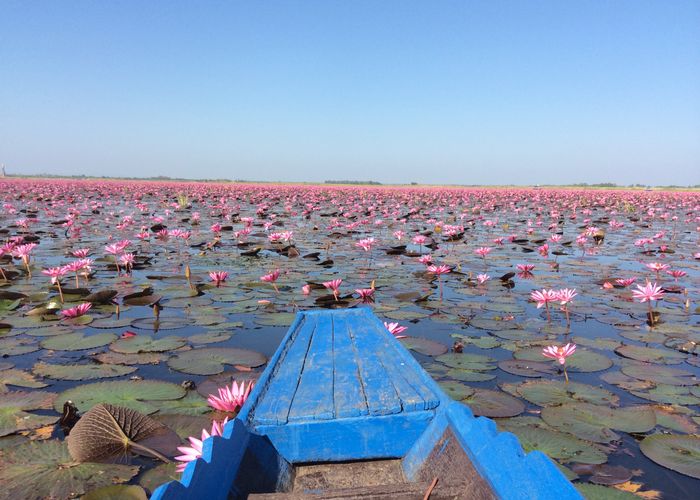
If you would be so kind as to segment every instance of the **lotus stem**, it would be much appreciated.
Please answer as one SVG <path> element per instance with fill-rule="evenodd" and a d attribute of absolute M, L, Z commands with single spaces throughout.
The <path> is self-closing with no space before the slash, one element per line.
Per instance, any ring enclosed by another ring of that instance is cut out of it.
<path fill-rule="evenodd" d="M 64 297 L 62 291 L 61 285 L 59 280 L 57 278 L 56 283 L 60 298 L 61 303 L 64 303 Z"/>
<path fill-rule="evenodd" d="M 133 448 L 138 450 L 143 451 L 157 458 L 166 463 L 171 463 L 172 461 L 163 455 L 156 451 L 150 448 L 129 440 L 127 444 Z"/>

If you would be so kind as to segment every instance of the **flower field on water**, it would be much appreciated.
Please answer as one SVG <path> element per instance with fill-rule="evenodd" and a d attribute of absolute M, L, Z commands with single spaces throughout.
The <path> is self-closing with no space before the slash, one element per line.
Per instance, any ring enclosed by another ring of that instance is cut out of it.
<path fill-rule="evenodd" d="M 143 493 L 178 475 L 183 466 L 125 448 L 116 464 L 113 456 L 83 458 L 80 437 L 65 438 L 78 417 L 63 404 L 70 399 L 79 413 L 120 410 L 121 419 L 145 415 L 160 435 L 149 447 L 170 461 L 179 455 L 194 459 L 199 437 L 221 432 L 220 423 L 233 416 L 299 309 L 370 307 L 451 396 L 518 436 L 526 450 L 539 449 L 558 462 L 587 496 L 598 498 L 691 498 L 700 480 L 700 307 L 700 194 L 696 192 L 370 187 L 0 179 L 0 491 L 15 498 L 66 498 L 102 488 Z M 102 447 L 100 432 L 85 438 Z"/>

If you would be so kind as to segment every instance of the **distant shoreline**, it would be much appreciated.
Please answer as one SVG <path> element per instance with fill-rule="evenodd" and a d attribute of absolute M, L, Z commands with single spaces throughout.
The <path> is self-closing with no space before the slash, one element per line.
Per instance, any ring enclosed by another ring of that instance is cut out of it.
<path fill-rule="evenodd" d="M 686 186 L 668 185 L 664 186 L 628 185 L 619 185 L 611 183 L 590 184 L 586 183 L 572 184 L 522 185 L 510 184 L 506 185 L 472 184 L 458 184 L 384 183 L 373 181 L 329 180 L 320 182 L 302 181 L 271 181 L 236 179 L 201 179 L 175 178 L 166 176 L 144 177 L 102 177 L 82 175 L 29 174 L 25 175 L 9 174 L 0 177 L 0 181 L 10 179 L 77 180 L 106 181 L 164 182 L 181 183 L 236 184 L 302 185 L 319 186 L 378 187 L 437 188 L 441 187 L 454 188 L 487 188 L 538 189 L 591 189 L 595 190 L 674 191 L 700 191 L 700 184 Z"/>

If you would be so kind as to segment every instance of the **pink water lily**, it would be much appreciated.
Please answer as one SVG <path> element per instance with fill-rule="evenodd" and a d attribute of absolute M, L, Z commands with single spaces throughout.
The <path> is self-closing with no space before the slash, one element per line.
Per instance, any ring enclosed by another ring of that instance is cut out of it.
<path fill-rule="evenodd" d="M 55 267 L 42 270 L 42 274 L 49 276 L 52 284 L 56 284 L 59 294 L 61 303 L 63 303 L 64 299 L 60 282 L 60 278 L 66 274 L 68 270 L 64 267 Z"/>
<path fill-rule="evenodd" d="M 203 441 L 212 436 L 222 436 L 224 427 L 228 422 L 228 416 L 221 422 L 213 421 L 211 431 L 202 428 L 201 439 L 190 437 L 188 439 L 190 446 L 181 446 L 177 448 L 183 455 L 175 457 L 175 460 L 182 463 L 177 464 L 176 471 L 182 473 L 190 461 L 196 460 L 202 456 Z"/>
<path fill-rule="evenodd" d="M 86 302 L 78 305 L 74 307 L 60 311 L 60 315 L 67 319 L 72 318 L 76 318 L 81 316 L 91 309 L 92 303 Z"/>
<path fill-rule="evenodd" d="M 548 323 L 551 320 L 549 308 L 549 303 L 557 301 L 559 296 L 557 292 L 553 290 L 549 289 L 544 289 L 540 291 L 538 290 L 531 292 L 530 298 L 537 302 L 537 309 L 545 307 L 547 316 Z"/>
<path fill-rule="evenodd" d="M 648 306 L 648 317 L 650 325 L 654 326 L 656 319 L 651 305 L 651 301 L 657 301 L 662 299 L 664 295 L 663 289 L 655 283 L 647 281 L 645 285 L 636 285 L 637 290 L 633 290 L 633 297 L 641 303 L 647 302 Z"/>
<path fill-rule="evenodd" d="M 323 286 L 327 289 L 331 290 L 334 296 L 336 301 L 338 300 L 339 290 L 340 285 L 341 285 L 343 280 L 341 279 L 335 279 L 325 282 L 323 282 Z"/>
<path fill-rule="evenodd" d="M 406 336 L 399 335 L 408 329 L 407 327 L 399 325 L 399 323 L 395 322 L 389 323 L 384 321 L 384 325 L 389 332 L 397 338 L 406 338 Z"/>
<path fill-rule="evenodd" d="M 566 359 L 576 351 L 576 344 L 572 343 L 567 343 L 564 347 L 553 345 L 545 347 L 542 352 L 543 356 L 550 358 L 555 359 L 562 365 L 565 377 L 565 382 L 567 385 L 569 381 L 566 366 Z"/>
<path fill-rule="evenodd" d="M 220 287 L 222 283 L 224 283 L 227 279 L 229 275 L 229 273 L 225 271 L 212 271 L 214 272 L 209 272 L 209 276 L 211 280 L 215 283 L 216 287 Z"/>
<path fill-rule="evenodd" d="M 236 381 L 232 381 L 231 385 L 222 388 L 218 388 L 218 395 L 210 394 L 207 400 L 210 406 L 215 409 L 227 412 L 235 412 L 245 403 L 255 383 L 252 380 L 247 383 L 243 380 L 239 385 Z"/>
<path fill-rule="evenodd" d="M 374 301 L 374 295 L 375 289 L 373 288 L 368 288 L 366 289 L 356 289 L 355 292 L 359 294 L 361 299 L 362 303 L 373 303 Z"/>
<path fill-rule="evenodd" d="M 271 283 L 276 293 L 280 293 L 276 283 L 281 273 L 279 269 L 275 269 L 275 270 L 267 274 L 260 277 L 260 280 L 264 282 Z"/>

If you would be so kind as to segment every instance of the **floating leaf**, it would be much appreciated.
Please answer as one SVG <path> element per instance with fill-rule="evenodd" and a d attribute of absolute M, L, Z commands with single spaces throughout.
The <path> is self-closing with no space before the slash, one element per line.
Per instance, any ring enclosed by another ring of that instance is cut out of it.
<path fill-rule="evenodd" d="M 109 347 L 113 351 L 124 354 L 130 354 L 150 352 L 165 352 L 177 349 L 183 346 L 187 343 L 185 339 L 171 336 L 159 338 L 155 338 L 149 335 L 138 335 L 130 338 L 119 339 L 112 343 Z"/>
<path fill-rule="evenodd" d="M 590 475 L 589 481 L 596 484 L 605 485 L 611 485 L 624 483 L 630 480 L 633 476 L 633 471 L 622 466 L 614 466 L 607 464 L 574 464 L 572 467 L 573 471 L 580 475 Z"/>
<path fill-rule="evenodd" d="M 138 479 L 139 484 L 148 491 L 151 495 L 155 489 L 161 485 L 167 482 L 180 479 L 181 474 L 175 470 L 177 466 L 174 462 L 170 464 L 162 464 L 155 467 L 144 472 Z M 198 433 L 191 434 L 193 435 L 197 435 L 201 434 L 201 428 Z"/>
<path fill-rule="evenodd" d="M 568 370 L 574 372 L 590 372 L 601 371 L 611 367 L 613 363 L 608 357 L 585 349 L 577 349 L 576 352 L 567 359 L 566 364 Z M 513 355 L 515 359 L 540 362 L 546 359 L 542 354 L 542 347 L 532 347 L 515 351 Z M 555 359 L 551 364 L 558 364 Z"/>
<path fill-rule="evenodd" d="M 472 370 L 482 370 L 486 371 L 497 368 L 494 365 L 488 363 L 494 363 L 496 359 L 486 356 L 477 354 L 465 353 L 448 353 L 435 358 L 435 360 L 452 368 Z"/>
<path fill-rule="evenodd" d="M 420 337 L 406 337 L 399 340 L 406 348 L 427 356 L 438 356 L 447 353 L 448 347 L 444 344 Z"/>
<path fill-rule="evenodd" d="M 640 497 L 631 493 L 614 488 L 593 484 L 584 484 L 575 484 L 577 489 L 583 496 L 587 500 L 639 500 Z"/>
<path fill-rule="evenodd" d="M 477 416 L 482 416 L 494 418 L 499 417 L 512 417 L 518 415 L 524 411 L 525 405 L 518 399 L 506 393 L 499 391 L 476 389 L 472 395 L 462 401 L 469 406 L 473 413 Z"/>
<path fill-rule="evenodd" d="M 585 384 L 573 382 L 566 384 L 560 381 L 541 380 L 525 381 L 517 387 L 517 393 L 529 401 L 540 406 L 548 406 L 561 404 L 569 402 L 586 402 L 599 405 L 616 405 L 619 400 L 618 396 L 604 389 Z"/>
<path fill-rule="evenodd" d="M 640 450 L 649 458 L 655 462 L 665 467 L 696 479 L 700 479 L 700 436 L 655 434 L 647 437 L 640 443 Z"/>
<path fill-rule="evenodd" d="M 633 359 L 644 362 L 664 364 L 678 364 L 683 362 L 687 356 L 679 352 L 666 349 L 659 349 L 633 345 L 625 345 L 614 349 L 616 353 L 624 357 Z"/>
<path fill-rule="evenodd" d="M 86 380 L 115 377 L 126 375 L 131 373 L 137 370 L 137 368 L 113 364 L 65 364 L 59 365 L 39 362 L 34 365 L 32 371 L 38 375 L 49 378 L 61 380 Z"/>
<path fill-rule="evenodd" d="M 72 498 L 94 488 L 128 481 L 138 473 L 139 467 L 126 465 L 89 463 L 77 464 L 70 455 L 66 444 L 56 440 L 31 442 L 5 450 L 3 457 L 3 466 L 0 470 L 0 485 L 6 498 L 39 499 L 53 498 L 57 499 Z"/>
<path fill-rule="evenodd" d="M 72 429 L 66 440 L 70 455 L 78 462 L 104 461 L 112 458 L 121 456 L 128 451 L 132 451 L 161 459 L 165 462 L 170 461 L 158 451 L 142 444 L 147 438 L 172 432 L 163 424 L 150 417 L 130 408 L 115 406 L 108 404 L 97 404 L 84 414 Z"/>
<path fill-rule="evenodd" d="M 58 396 L 54 407 L 58 412 L 62 412 L 63 403 L 69 400 L 73 402 L 81 412 L 87 411 L 97 404 L 104 403 L 130 408 L 148 414 L 153 413 L 159 409 L 152 402 L 177 399 L 184 397 L 186 393 L 185 389 L 175 384 L 159 381 L 109 381 L 81 385 L 65 391 Z"/>
<path fill-rule="evenodd" d="M 56 394 L 39 391 L 28 392 L 18 391 L 0 392 L 0 436 L 4 436 L 18 431 L 34 429 L 53 424 L 58 420 L 58 416 L 46 416 L 27 413 L 26 411 L 51 408 Z"/>
<path fill-rule="evenodd" d="M 171 400 L 152 402 L 155 407 L 157 407 L 160 413 L 178 414 L 187 415 L 201 415 L 212 412 L 212 408 L 208 404 L 206 399 L 202 397 L 196 392 L 192 391 L 188 391 L 187 395 L 183 398 Z"/>
<path fill-rule="evenodd" d="M 31 388 L 42 388 L 48 385 L 35 379 L 31 374 L 21 370 L 15 369 L 8 369 L 6 370 L 0 371 L 0 393 L 8 390 L 7 385 Z"/>
<path fill-rule="evenodd" d="M 568 432 L 582 439 L 602 443 L 611 442 L 620 438 L 611 429 L 627 432 L 633 432 L 637 433 L 646 432 L 654 428 L 656 424 L 656 418 L 653 410 L 647 407 L 609 408 L 587 403 L 566 403 L 559 406 L 543 408 L 541 416 L 546 423 L 557 430 Z"/>
<path fill-rule="evenodd" d="M 190 436 L 200 436 L 202 429 L 210 429 L 213 420 L 207 416 L 178 414 L 158 413 L 154 418 L 174 431 L 182 440 L 186 440 Z"/>
<path fill-rule="evenodd" d="M 533 378 L 538 378 L 544 375 L 551 376 L 556 373 L 553 368 L 551 363 L 546 363 L 523 360 L 503 360 L 498 363 L 498 367 L 504 371 L 516 375 Z"/>
<path fill-rule="evenodd" d="M 80 332 L 66 334 L 47 338 L 41 342 L 41 347 L 45 349 L 71 351 L 90 349 L 101 347 L 108 344 L 117 338 L 116 335 L 109 333 L 102 333 L 90 335 Z"/>
<path fill-rule="evenodd" d="M 6 338 L 0 339 L 0 357 L 20 355 L 38 351 L 40 348 L 34 339 L 19 338 L 13 337 L 11 338 Z"/>
<path fill-rule="evenodd" d="M 81 500 L 148 500 L 145 490 L 141 486 L 133 485 L 113 485 L 111 486 L 107 486 L 93 490 L 81 497 Z"/>
<path fill-rule="evenodd" d="M 677 386 L 695 385 L 699 383 L 698 379 L 691 372 L 665 366 L 646 364 L 644 365 L 631 365 L 622 367 L 621 372 L 629 376 L 642 380 L 647 380 L 658 384 L 679 385 Z"/>
<path fill-rule="evenodd" d="M 660 384 L 655 387 L 646 391 L 631 391 L 631 393 L 641 398 L 665 404 L 692 405 L 700 405 L 700 398 L 693 395 L 687 387 Z"/>
<path fill-rule="evenodd" d="M 117 353 L 112 351 L 106 351 L 108 352 L 98 353 L 93 357 L 101 363 L 112 364 L 132 365 L 137 364 L 158 364 L 168 358 L 167 356 L 161 353 L 148 353 L 126 354 Z"/>
<path fill-rule="evenodd" d="M 267 360 L 262 354 L 249 350 L 233 348 L 202 348 L 181 353 L 173 357 L 168 361 L 168 365 L 173 369 L 186 373 L 201 375 L 213 375 L 224 371 L 224 365 L 239 365 L 253 368 L 263 365 Z"/>
<path fill-rule="evenodd" d="M 210 332 L 206 333 L 198 334 L 190 336 L 186 339 L 193 344 L 206 344 L 222 342 L 229 340 L 232 336 L 232 334 L 223 332 Z"/>
<path fill-rule="evenodd" d="M 438 383 L 442 389 L 452 398 L 456 400 L 462 400 L 470 396 L 474 393 L 474 389 L 462 383 L 453 381 L 442 381 Z"/>

